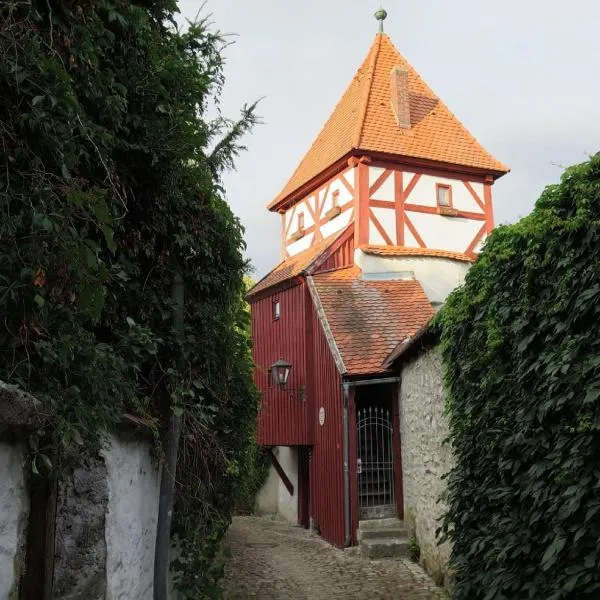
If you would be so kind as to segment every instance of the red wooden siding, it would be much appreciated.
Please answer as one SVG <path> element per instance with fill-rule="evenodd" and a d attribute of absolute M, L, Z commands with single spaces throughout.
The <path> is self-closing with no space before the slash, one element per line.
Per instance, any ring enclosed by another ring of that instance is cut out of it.
<path fill-rule="evenodd" d="M 311 460 L 310 485 L 312 516 L 323 538 L 340 548 L 344 546 L 343 448 L 343 394 L 340 375 L 313 306 L 308 315 L 312 320 L 313 351 L 309 367 L 312 371 L 314 377 L 311 395 L 314 399 L 314 444 Z M 323 427 L 319 423 L 319 411 L 322 406 L 325 412 L 325 421 Z"/>
<path fill-rule="evenodd" d="M 354 236 L 352 235 L 340 244 L 340 245 L 314 272 L 316 273 L 351 266 L 354 261 Z"/>
<path fill-rule="evenodd" d="M 309 424 L 309 411 L 310 398 L 308 392 L 304 401 L 272 385 L 269 380 L 268 370 L 270 365 L 281 357 L 293 364 L 287 388 L 296 389 L 307 383 L 305 346 L 306 342 L 305 330 L 306 324 L 305 313 L 306 285 L 303 283 L 255 301 L 251 304 L 252 316 L 253 358 L 255 363 L 254 380 L 261 394 L 261 407 L 258 417 L 258 442 L 263 446 L 279 446 L 308 445 L 312 443 Z M 277 299 L 280 303 L 280 317 L 277 321 L 273 319 L 273 303 Z"/>

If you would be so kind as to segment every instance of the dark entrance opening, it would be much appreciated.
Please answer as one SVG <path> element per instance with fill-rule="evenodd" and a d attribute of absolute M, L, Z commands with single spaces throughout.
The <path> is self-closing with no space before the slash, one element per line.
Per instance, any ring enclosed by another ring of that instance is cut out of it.
<path fill-rule="evenodd" d="M 357 447 L 357 467 L 359 514 L 359 519 L 367 519 L 393 517 L 397 515 L 396 483 L 395 478 L 397 469 L 395 457 L 394 422 L 395 424 L 393 399 L 395 395 L 391 385 L 367 385 L 357 388 L 356 401 Z"/>

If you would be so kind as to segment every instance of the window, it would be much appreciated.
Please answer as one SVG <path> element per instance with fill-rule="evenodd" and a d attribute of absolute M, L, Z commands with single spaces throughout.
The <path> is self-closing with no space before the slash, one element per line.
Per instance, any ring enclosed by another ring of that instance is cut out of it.
<path fill-rule="evenodd" d="M 334 208 L 338 206 L 339 202 L 340 191 L 339 190 L 335 190 L 332 194 L 332 207 Z"/>
<path fill-rule="evenodd" d="M 274 300 L 273 303 L 272 307 L 273 313 L 273 320 L 279 320 L 280 318 L 280 301 L 278 300 Z"/>
<path fill-rule="evenodd" d="M 304 228 L 305 223 L 304 218 L 304 212 L 299 212 L 297 216 L 297 222 L 298 230 L 303 230 Z"/>
<path fill-rule="evenodd" d="M 436 184 L 437 198 L 437 204 L 439 207 L 443 207 L 452 208 L 452 189 L 450 185 Z"/>

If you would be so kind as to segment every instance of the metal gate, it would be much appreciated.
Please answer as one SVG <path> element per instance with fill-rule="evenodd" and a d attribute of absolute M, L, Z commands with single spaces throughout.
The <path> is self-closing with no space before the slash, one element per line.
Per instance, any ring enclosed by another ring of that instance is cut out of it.
<path fill-rule="evenodd" d="M 357 466 L 360 516 L 364 518 L 372 518 L 388 516 L 395 516 L 394 466 L 392 438 L 393 434 L 393 423 L 390 411 L 375 407 L 370 407 L 357 411 L 358 445 L 358 462 Z"/>

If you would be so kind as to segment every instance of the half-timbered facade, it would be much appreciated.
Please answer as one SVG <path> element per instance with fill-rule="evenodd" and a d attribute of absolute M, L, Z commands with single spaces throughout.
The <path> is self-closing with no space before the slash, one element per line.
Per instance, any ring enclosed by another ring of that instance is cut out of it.
<path fill-rule="evenodd" d="M 271 457 L 281 483 L 278 498 L 295 503 L 298 523 L 315 527 L 325 539 L 338 546 L 355 544 L 359 519 L 403 515 L 402 472 L 396 392 L 398 383 L 390 358 L 424 328 L 452 289 L 459 285 L 493 227 L 492 186 L 508 169 L 486 152 L 397 51 L 386 34 L 380 33 L 327 123 L 280 194 L 267 207 L 281 216 L 282 261 L 250 291 L 256 383 L 262 395 L 258 421 L 258 440 Z"/>

